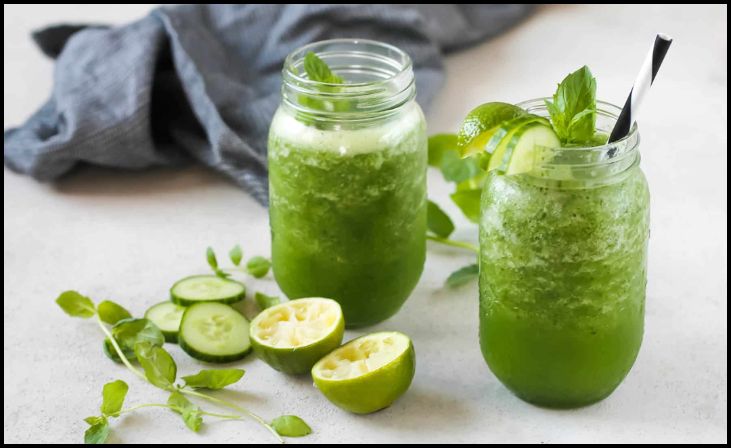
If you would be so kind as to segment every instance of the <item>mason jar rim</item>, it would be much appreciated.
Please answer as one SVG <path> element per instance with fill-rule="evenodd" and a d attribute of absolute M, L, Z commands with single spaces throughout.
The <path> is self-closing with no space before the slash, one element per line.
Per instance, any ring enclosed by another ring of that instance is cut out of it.
<path fill-rule="evenodd" d="M 639 133 L 636 121 L 627 135 L 617 141 L 595 146 L 581 146 L 563 147 L 559 149 L 568 151 L 577 150 L 593 150 L 604 149 L 608 151 L 615 147 L 628 144 L 632 140 L 637 140 L 635 146 L 639 145 Z M 612 103 L 600 100 L 597 100 L 597 113 L 603 115 L 612 119 L 616 122 L 621 112 L 622 108 Z M 529 112 L 535 111 L 535 109 L 542 109 L 547 111 L 546 101 L 552 101 L 553 97 L 541 97 L 520 102 L 515 105 Z"/>
<path fill-rule="evenodd" d="M 313 42 L 300 47 L 293 51 L 285 58 L 283 72 L 285 79 L 289 79 L 301 84 L 315 87 L 330 86 L 336 86 L 343 87 L 343 84 L 328 83 L 309 79 L 292 69 L 297 61 L 303 59 L 307 52 L 322 53 L 312 50 L 320 47 L 342 44 L 363 45 L 369 45 L 393 52 L 399 56 L 403 61 L 397 71 L 386 78 L 374 81 L 345 84 L 345 88 L 358 87 L 375 86 L 387 83 L 399 75 L 412 69 L 412 61 L 408 54 L 396 46 L 387 43 L 369 39 L 353 38 L 337 38 Z M 372 51 L 364 51 L 360 53 L 366 54 L 377 55 Z M 389 59 L 395 62 L 401 62 L 391 57 Z"/>

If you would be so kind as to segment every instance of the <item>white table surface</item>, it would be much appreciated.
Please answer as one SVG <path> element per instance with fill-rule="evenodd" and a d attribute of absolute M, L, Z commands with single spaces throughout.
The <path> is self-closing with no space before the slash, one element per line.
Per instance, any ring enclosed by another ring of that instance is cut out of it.
<path fill-rule="evenodd" d="M 632 372 L 613 395 L 599 404 L 573 411 L 555 411 L 533 407 L 512 396 L 487 369 L 477 344 L 477 285 L 449 291 L 441 287 L 446 274 L 471 260 L 466 253 L 431 246 L 422 280 L 399 315 L 369 330 L 398 329 L 412 336 L 417 352 L 417 373 L 408 393 L 387 410 L 368 416 L 349 415 L 328 403 L 307 378 L 294 378 L 279 374 L 251 356 L 239 364 L 248 374 L 229 396 L 269 419 L 281 414 L 298 414 L 312 425 L 314 434 L 298 442 L 727 442 L 727 6 L 557 6 L 540 9 L 533 17 L 501 37 L 447 58 L 447 82 L 427 116 L 431 132 L 454 130 L 467 111 L 483 101 L 516 101 L 550 94 L 564 74 L 587 63 L 598 78 L 599 97 L 621 104 L 655 32 L 670 33 L 675 39 L 641 117 L 643 165 L 652 190 L 652 226 L 645 340 Z M 52 302 L 60 291 L 75 288 L 97 299 L 112 298 L 140 315 L 148 306 L 165 298 L 170 283 L 182 276 L 206 270 L 202 251 L 209 244 L 222 251 L 239 241 L 248 255 L 270 253 L 267 212 L 231 183 L 200 167 L 178 170 L 153 170 L 135 173 L 86 168 L 50 186 L 4 170 L 4 442 L 80 442 L 86 425 L 81 418 L 97 413 L 102 384 L 120 377 L 130 383 L 129 404 L 165 400 L 165 395 L 104 358 L 99 330 L 90 322 L 68 318 Z M 4 6 L 4 127 L 18 125 L 46 99 L 51 87 L 53 65 L 34 48 L 28 34 L 32 29 L 56 21 L 121 23 L 145 14 L 152 6 Z M 151 409 L 114 420 L 112 442 L 271 442 L 271 436 L 252 422 L 211 423 L 196 436 L 168 411 Z M 457 217 L 448 199 L 449 188 L 435 171 L 429 175 L 429 195 Z M 174 346 L 170 348 L 183 373 L 201 367 Z M 459 219 L 456 237 L 476 240 L 476 227 Z M 276 283 L 269 279 L 252 283 L 255 289 L 277 293 Z M 348 331 L 348 339 L 364 332 Z"/>

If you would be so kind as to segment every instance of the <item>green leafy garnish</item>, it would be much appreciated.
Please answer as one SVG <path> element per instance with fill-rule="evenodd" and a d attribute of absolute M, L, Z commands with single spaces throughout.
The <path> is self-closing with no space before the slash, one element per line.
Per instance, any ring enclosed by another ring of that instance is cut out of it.
<path fill-rule="evenodd" d="M 442 238 L 447 238 L 454 231 L 455 227 L 452 221 L 446 213 L 435 203 L 429 200 L 427 204 L 427 227 L 429 231 Z"/>
<path fill-rule="evenodd" d="M 152 344 L 150 345 L 161 347 L 164 342 L 164 336 L 158 327 L 147 319 L 142 318 L 140 319 L 131 318 L 118 321 L 111 329 L 111 334 L 117 342 L 125 356 L 131 360 L 136 360 L 135 347 L 138 343 L 145 342 Z M 104 342 L 104 351 L 111 359 L 117 362 L 123 362 L 117 354 L 108 337 Z"/>
<path fill-rule="evenodd" d="M 211 268 L 214 272 L 216 276 L 226 279 L 231 276 L 219 267 L 216 255 L 212 247 L 208 246 L 206 250 L 206 258 L 207 262 Z"/>
<path fill-rule="evenodd" d="M 256 292 L 254 298 L 261 311 L 262 310 L 269 308 L 282 302 L 279 297 L 275 296 L 270 296 L 260 292 Z"/>
<path fill-rule="evenodd" d="M 148 381 L 153 385 L 162 389 L 169 389 L 174 383 L 176 378 L 177 368 L 176 364 L 168 352 L 161 347 L 153 345 L 149 342 L 140 342 L 135 345 L 134 350 L 136 356 L 142 367 Z"/>
<path fill-rule="evenodd" d="M 479 272 L 479 268 L 477 264 L 471 264 L 461 268 L 454 272 L 447 278 L 446 283 L 447 287 L 456 287 L 464 284 L 478 277 Z"/>
<path fill-rule="evenodd" d="M 229 252 L 229 257 L 232 262 L 235 266 L 239 266 L 240 263 L 243 257 L 243 253 L 241 248 L 238 244 L 232 248 Z"/>
<path fill-rule="evenodd" d="M 468 180 L 482 173 L 477 157 L 471 157 L 463 158 L 455 151 L 448 151 L 443 154 L 440 167 L 443 176 L 446 181 L 458 183 Z"/>
<path fill-rule="evenodd" d="M 449 196 L 452 200 L 469 220 L 475 223 L 479 222 L 480 212 L 480 199 L 481 201 L 482 188 L 474 188 L 472 189 L 458 190 Z"/>
<path fill-rule="evenodd" d="M 121 380 L 118 380 L 105 384 L 103 388 L 103 401 L 100 409 L 103 416 L 117 416 L 121 410 L 127 393 L 129 388 L 125 382 Z"/>
<path fill-rule="evenodd" d="M 587 65 L 583 67 L 565 77 L 558 87 L 556 92 L 553 96 L 553 101 L 546 100 L 546 105 L 549 112 L 553 128 L 562 144 L 581 144 L 590 143 L 594 137 L 596 128 L 596 81 Z"/>
<path fill-rule="evenodd" d="M 99 303 L 97 307 L 97 311 L 101 319 L 106 323 L 113 325 L 122 320 L 127 319 L 132 317 L 129 311 L 117 303 L 107 300 L 106 300 Z"/>
<path fill-rule="evenodd" d="M 271 426 L 276 430 L 279 435 L 289 437 L 304 437 L 312 432 L 311 428 L 299 417 L 292 415 L 285 415 L 276 418 L 271 422 Z"/>
<path fill-rule="evenodd" d="M 184 385 L 176 384 L 177 366 L 170 354 L 162 348 L 164 339 L 160 330 L 151 322 L 146 319 L 125 318 L 117 320 L 127 310 L 120 305 L 110 302 L 98 308 L 105 311 L 96 312 L 97 308 L 91 299 L 75 291 L 65 291 L 55 301 L 70 316 L 88 318 L 96 315 L 96 322 L 106 337 L 104 347 L 109 357 L 122 363 L 133 374 L 154 386 L 170 393 L 167 403 L 148 403 L 122 409 L 129 387 L 125 382 L 118 380 L 105 384 L 102 393 L 101 415 L 84 418 L 89 427 L 84 434 L 84 442 L 90 444 L 100 444 L 106 441 L 110 433 L 109 419 L 143 408 L 157 407 L 168 408 L 179 414 L 188 428 L 197 432 L 202 424 L 204 415 L 225 419 L 237 420 L 249 417 L 264 427 L 282 444 L 284 440 L 275 429 L 263 419 L 245 408 L 220 397 L 206 394 L 200 389 L 221 389 L 240 380 L 245 371 L 237 369 L 203 370 L 196 374 L 183 377 Z M 188 396 L 210 401 L 233 410 L 235 414 L 225 414 L 206 412 L 189 400 Z M 130 362 L 135 359 L 139 360 L 142 371 Z M 110 329 L 106 322 L 117 321 Z"/>
<path fill-rule="evenodd" d="M 246 265 L 247 272 L 251 275 L 256 278 L 261 278 L 265 276 L 268 272 L 271 266 L 271 261 L 265 257 L 259 256 L 255 256 L 248 261 Z"/>
<path fill-rule="evenodd" d="M 56 302 L 68 315 L 73 317 L 88 318 L 92 317 L 97 313 L 93 302 L 88 297 L 84 296 L 77 292 L 72 290 L 68 290 L 60 294 L 56 300 Z"/>
<path fill-rule="evenodd" d="M 107 419 L 104 417 L 98 417 L 94 424 L 90 423 L 91 426 L 87 429 L 84 435 L 84 444 L 103 444 L 107 439 L 109 435 L 110 431 L 109 425 Z M 87 418 L 87 424 L 89 421 L 92 418 Z"/>
<path fill-rule="evenodd" d="M 448 134 L 437 134 L 433 135 L 428 138 L 428 165 L 435 167 L 440 168 L 444 154 L 448 152 L 453 152 L 458 154 L 457 147 L 457 143 L 458 139 L 456 134 Z"/>
<path fill-rule="evenodd" d="M 202 388 L 214 390 L 222 389 L 239 381 L 244 376 L 245 371 L 241 369 L 231 369 L 205 370 L 205 369 L 194 375 L 184 376 L 182 378 L 185 382 L 186 386 L 194 388 Z"/>
<path fill-rule="evenodd" d="M 329 66 L 313 52 L 311 51 L 304 56 L 304 68 L 310 80 L 324 83 L 335 84 L 340 84 L 344 83 L 344 79 L 340 77 L 332 72 Z"/>
<path fill-rule="evenodd" d="M 181 415 L 182 419 L 187 427 L 193 431 L 198 433 L 203 421 L 203 411 L 197 406 L 189 400 L 179 391 L 172 391 L 169 397 L 167 403 L 173 411 Z"/>

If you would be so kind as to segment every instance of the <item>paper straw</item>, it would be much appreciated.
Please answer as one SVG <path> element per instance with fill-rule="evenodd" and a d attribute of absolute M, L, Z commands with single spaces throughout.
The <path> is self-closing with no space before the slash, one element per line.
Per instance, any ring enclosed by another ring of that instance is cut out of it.
<path fill-rule="evenodd" d="M 664 34 L 658 34 L 651 49 L 647 55 L 638 74 L 628 97 L 608 140 L 609 143 L 614 142 L 628 135 L 633 125 L 637 118 L 639 109 L 653 82 L 672 41 L 670 37 Z"/>

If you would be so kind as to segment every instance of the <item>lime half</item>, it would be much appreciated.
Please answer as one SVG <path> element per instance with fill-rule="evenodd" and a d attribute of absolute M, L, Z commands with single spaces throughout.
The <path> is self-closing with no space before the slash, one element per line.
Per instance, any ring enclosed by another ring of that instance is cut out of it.
<path fill-rule="evenodd" d="M 491 138 L 493 133 L 498 130 L 499 126 L 505 122 L 527 114 L 522 108 L 508 103 L 498 102 L 490 102 L 481 105 L 470 111 L 464 119 L 458 133 L 458 147 L 462 156 L 465 157 L 474 154 L 483 152 L 486 144 Z"/>
<path fill-rule="evenodd" d="M 315 385 L 330 401 L 341 408 L 354 413 L 362 414 L 374 412 L 387 407 L 407 391 L 412 381 L 415 371 L 415 354 L 412 342 L 406 335 L 396 332 L 380 332 L 361 337 L 351 341 L 321 359 L 312 369 L 312 375 Z"/>
<path fill-rule="evenodd" d="M 336 301 L 324 298 L 305 298 L 289 301 L 263 310 L 251 323 L 250 336 L 253 349 L 256 355 L 275 369 L 290 374 L 302 374 L 308 372 L 317 361 L 340 345 L 343 337 L 345 324 L 341 307 Z"/>

